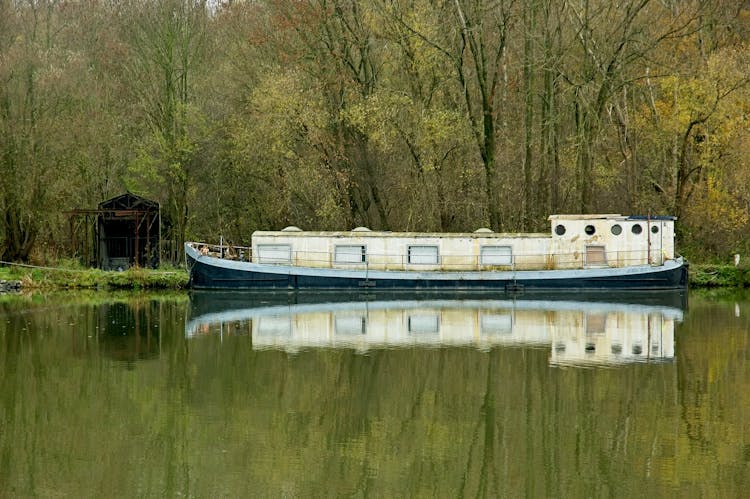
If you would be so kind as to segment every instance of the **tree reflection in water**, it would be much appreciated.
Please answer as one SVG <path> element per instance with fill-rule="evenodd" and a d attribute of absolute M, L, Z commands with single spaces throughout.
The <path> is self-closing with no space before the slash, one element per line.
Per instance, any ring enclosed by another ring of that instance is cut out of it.
<path fill-rule="evenodd" d="M 625 310 L 547 311 L 541 315 L 549 336 L 510 341 L 508 333 L 532 322 L 532 312 L 518 307 L 479 307 L 471 313 L 472 341 L 460 341 L 461 318 L 443 307 L 436 322 L 426 319 L 429 307 L 418 306 L 410 337 L 405 315 L 399 317 L 407 332 L 388 329 L 389 338 L 413 338 L 398 345 L 356 343 L 376 329 L 378 310 L 369 302 L 364 324 L 355 309 L 343 310 L 342 321 L 329 314 L 328 343 L 322 343 L 297 316 L 289 317 L 293 334 L 304 330 L 317 344 L 259 344 L 256 318 L 227 322 L 222 330 L 208 324 L 208 334 L 191 334 L 190 326 L 199 315 L 185 297 L 128 297 L 94 302 L 61 297 L 17 303 L 0 302 L 0 363 L 0 488 L 6 495 L 201 496 L 544 496 L 741 496 L 749 485 L 747 450 L 750 446 L 749 331 L 750 301 L 739 300 L 739 318 L 732 303 L 696 297 L 675 327 L 671 350 L 661 362 L 560 362 L 560 350 L 586 359 L 595 353 L 613 355 L 613 341 L 604 341 L 609 334 L 619 334 L 621 356 L 633 355 L 635 339 L 627 324 L 643 324 L 652 334 L 640 343 L 642 356 L 651 355 L 657 314 L 651 312 L 642 322 L 626 317 Z M 114 339 L 118 324 L 138 324 L 127 331 L 125 345 Z M 452 331 L 449 341 L 429 345 L 426 340 Z M 273 330 L 282 333 L 284 321 L 276 321 Z"/>

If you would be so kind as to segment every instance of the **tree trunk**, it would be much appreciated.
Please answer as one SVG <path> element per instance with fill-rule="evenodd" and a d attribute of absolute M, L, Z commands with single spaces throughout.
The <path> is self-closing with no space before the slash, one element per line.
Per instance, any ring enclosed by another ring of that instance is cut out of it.
<path fill-rule="evenodd" d="M 534 204 L 532 198 L 534 190 L 532 185 L 533 181 L 533 150 L 534 140 L 533 133 L 534 111 L 534 75 L 533 60 L 534 52 L 532 42 L 532 35 L 536 20 L 536 2 L 530 1 L 525 4 L 523 13 L 524 17 L 524 45 L 523 76 L 524 98 L 524 149 L 523 172 L 523 192 L 521 222 L 521 228 L 525 231 L 529 230 L 530 222 L 535 216 L 532 208 Z"/>
<path fill-rule="evenodd" d="M 38 232 L 35 226 L 29 218 L 30 214 L 24 214 L 22 209 L 18 204 L 15 199 L 6 200 L 6 207 L 3 219 L 2 228 L 5 236 L 0 249 L 0 260 L 7 261 L 20 261 L 27 262 Z"/>

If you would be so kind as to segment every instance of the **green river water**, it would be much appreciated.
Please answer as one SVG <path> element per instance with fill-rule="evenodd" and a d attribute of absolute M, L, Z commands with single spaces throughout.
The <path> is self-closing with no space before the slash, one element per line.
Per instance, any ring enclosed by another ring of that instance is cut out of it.
<path fill-rule="evenodd" d="M 0 497 L 745 497 L 750 485 L 750 299 L 749 295 L 638 297 L 428 297 L 308 297 L 229 294 L 65 294 L 0 297 Z"/>

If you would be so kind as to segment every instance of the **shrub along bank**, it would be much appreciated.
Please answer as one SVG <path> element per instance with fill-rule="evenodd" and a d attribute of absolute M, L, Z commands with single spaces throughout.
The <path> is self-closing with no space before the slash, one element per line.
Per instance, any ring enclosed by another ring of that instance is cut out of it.
<path fill-rule="evenodd" d="M 51 289 L 104 289 L 109 290 L 132 289 L 152 289 L 177 290 L 186 288 L 189 276 L 185 269 L 154 270 L 150 269 L 134 268 L 123 271 L 104 271 L 99 269 L 35 267 L 15 266 L 0 267 L 0 280 L 11 282 L 20 282 L 22 289 L 44 290 Z"/>
<path fill-rule="evenodd" d="M 732 287 L 739 288 L 750 288 L 750 268 L 741 266 L 709 264 L 691 264 L 689 270 L 689 281 L 691 287 L 700 288 Z"/>

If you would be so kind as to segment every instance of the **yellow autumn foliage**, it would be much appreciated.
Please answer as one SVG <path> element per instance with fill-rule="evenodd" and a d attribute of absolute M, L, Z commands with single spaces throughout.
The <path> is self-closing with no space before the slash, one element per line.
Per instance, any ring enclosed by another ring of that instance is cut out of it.
<path fill-rule="evenodd" d="M 693 234 L 703 240 L 717 253 L 725 253 L 736 250 L 744 237 L 746 228 L 750 218 L 746 204 L 740 203 L 734 193 L 714 175 L 709 175 L 701 189 L 694 194 L 692 202 L 688 206 L 688 215 Z"/>

